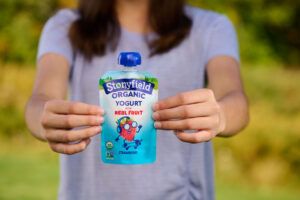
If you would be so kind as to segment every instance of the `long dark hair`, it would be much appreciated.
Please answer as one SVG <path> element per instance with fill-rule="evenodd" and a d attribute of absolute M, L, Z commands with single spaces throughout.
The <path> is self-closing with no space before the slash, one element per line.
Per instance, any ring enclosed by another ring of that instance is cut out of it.
<path fill-rule="evenodd" d="M 115 8 L 115 0 L 79 0 L 78 5 L 79 18 L 70 25 L 69 36 L 73 48 L 80 51 L 90 61 L 94 55 L 103 56 L 108 47 L 111 50 L 115 50 L 119 40 L 120 34 L 120 27 L 117 18 Z M 192 24 L 192 21 L 188 18 L 184 12 L 184 0 L 150 0 L 149 11 L 149 22 L 153 30 L 157 33 L 159 37 L 152 41 L 149 40 L 150 56 L 164 53 L 181 43 L 184 38 L 188 35 Z"/>

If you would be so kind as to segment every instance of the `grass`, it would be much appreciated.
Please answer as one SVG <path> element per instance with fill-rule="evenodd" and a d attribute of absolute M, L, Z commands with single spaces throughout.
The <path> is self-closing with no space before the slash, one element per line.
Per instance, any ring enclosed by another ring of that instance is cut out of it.
<path fill-rule="evenodd" d="M 278 190 L 270 189 L 266 189 L 256 188 L 252 186 L 242 185 L 235 183 L 223 182 L 219 180 L 219 182 L 217 179 L 216 188 L 216 199 L 219 200 L 241 200 L 239 199 L 246 200 L 298 200 L 299 198 L 299 194 L 297 191 L 286 188 L 282 188 Z"/>
<path fill-rule="evenodd" d="M 246 91 L 250 101 L 251 120 L 248 128 L 235 137 L 228 139 L 218 138 L 214 139 L 216 175 L 216 195 L 219 200 L 236 199 L 275 200 L 280 199 L 291 200 L 298 199 L 300 193 L 297 189 L 300 184 L 300 122 L 300 90 L 299 83 L 300 71 L 295 69 L 271 68 L 247 67 L 242 68 L 242 72 Z M 24 107 L 31 91 L 35 69 L 30 67 L 1 66 L 0 81 L 0 189 L 0 199 L 10 200 L 37 199 L 56 199 L 58 186 L 58 155 L 51 152 L 46 144 L 37 141 L 29 135 L 23 118 Z"/>
<path fill-rule="evenodd" d="M 58 155 L 49 151 L 46 144 L 43 144 L 37 141 L 29 141 L 29 138 L 24 140 L 28 142 L 17 141 L 13 141 L 8 144 L 1 143 L 2 150 L 0 154 L 0 199 L 9 200 L 32 200 L 36 199 L 39 200 L 56 199 L 58 184 Z M 23 146 L 17 146 L 21 144 Z"/>
<path fill-rule="evenodd" d="M 47 157 L 39 155 L 40 156 L 29 154 L 22 154 L 24 155 L 16 154 L 8 154 L 0 158 L 1 177 L 0 184 L 0 199 L 4 199 L 8 200 L 19 199 L 27 200 L 40 199 L 40 200 L 47 199 L 55 199 L 57 194 L 58 176 L 57 160 L 51 160 L 47 159 Z"/>
<path fill-rule="evenodd" d="M 47 144 L 36 142 L 30 142 L 32 147 L 25 147 L 29 143 L 20 141 L 13 144 L 23 144 L 23 147 L 12 148 L 8 145 L 4 145 L 6 150 L 0 154 L 0 199 L 7 200 L 51 200 L 56 199 L 59 179 L 58 156 L 49 150 Z M 279 190 L 274 190 L 258 188 L 248 185 L 242 185 L 235 183 L 222 181 L 217 178 L 216 185 L 216 200 L 233 200 L 237 199 L 250 200 L 297 200 L 300 194 L 293 190 L 284 188 Z"/>

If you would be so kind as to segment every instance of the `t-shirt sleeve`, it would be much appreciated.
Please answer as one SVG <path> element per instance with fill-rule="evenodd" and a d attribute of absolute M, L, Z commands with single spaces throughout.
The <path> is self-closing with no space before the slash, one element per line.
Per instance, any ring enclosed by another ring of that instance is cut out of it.
<path fill-rule="evenodd" d="M 214 57 L 220 55 L 227 55 L 232 57 L 238 62 L 240 62 L 239 51 L 238 41 L 237 37 L 236 32 L 233 25 L 226 15 L 220 15 L 212 26 L 211 28 L 209 37 L 207 45 L 206 63 L 207 63 Z"/>
<path fill-rule="evenodd" d="M 68 9 L 64 9 L 62 10 L 61 10 L 56 14 L 48 20 L 43 29 L 41 35 L 38 48 L 37 60 L 42 56 L 47 53 L 56 53 L 61 55 L 65 57 L 68 61 L 70 65 L 72 64 L 72 60 L 73 54 L 72 46 L 69 39 L 68 34 L 69 28 L 72 22 L 77 18 L 77 14 L 73 11 Z"/>

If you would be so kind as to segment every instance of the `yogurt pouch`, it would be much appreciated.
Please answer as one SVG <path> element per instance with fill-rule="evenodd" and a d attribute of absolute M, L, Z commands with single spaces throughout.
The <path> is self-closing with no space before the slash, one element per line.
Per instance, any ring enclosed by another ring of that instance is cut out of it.
<path fill-rule="evenodd" d="M 136 71 L 137 66 L 141 64 L 141 57 L 139 53 L 135 52 L 122 52 L 118 58 L 118 63 L 125 68 L 121 71 L 110 71 L 104 74 L 99 81 L 100 106 L 105 110 L 104 121 L 102 125 L 101 142 L 101 158 L 104 163 L 117 164 L 140 164 L 153 163 L 156 159 L 156 137 L 157 131 L 154 126 L 152 105 L 158 100 L 158 80 L 150 72 Z"/>

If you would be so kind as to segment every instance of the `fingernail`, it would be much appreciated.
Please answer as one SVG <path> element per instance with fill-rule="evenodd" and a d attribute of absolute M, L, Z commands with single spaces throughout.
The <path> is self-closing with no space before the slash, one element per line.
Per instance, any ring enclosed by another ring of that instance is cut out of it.
<path fill-rule="evenodd" d="M 161 122 L 155 122 L 154 124 L 155 128 L 161 128 Z"/>
<path fill-rule="evenodd" d="M 104 113 L 104 109 L 100 107 L 99 107 L 97 111 L 99 114 L 103 115 Z"/>
<path fill-rule="evenodd" d="M 154 112 L 152 116 L 153 119 L 155 120 L 159 120 L 159 113 L 158 112 Z"/>
<path fill-rule="evenodd" d="M 103 117 L 97 117 L 97 123 L 99 124 L 103 123 L 104 119 Z"/>
<path fill-rule="evenodd" d="M 159 110 L 159 104 L 157 103 L 155 103 L 152 107 L 154 111 Z"/>
<path fill-rule="evenodd" d="M 101 130 L 101 126 L 97 126 L 96 128 L 95 126 L 95 131 L 98 132 L 102 131 Z"/>

